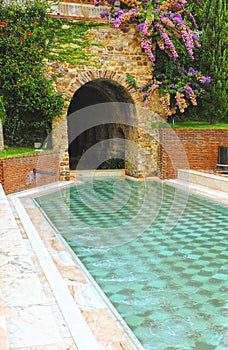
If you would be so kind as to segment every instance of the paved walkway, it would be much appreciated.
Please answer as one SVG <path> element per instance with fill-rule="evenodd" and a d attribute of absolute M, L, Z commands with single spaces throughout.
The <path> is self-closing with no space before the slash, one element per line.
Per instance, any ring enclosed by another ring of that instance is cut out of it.
<path fill-rule="evenodd" d="M 30 249 L 27 238 L 22 236 L 21 232 L 2 188 L 0 188 L 0 209 L 0 282 L 2 299 L 0 304 L 1 308 L 1 328 L 0 333 L 1 345 L 0 350 L 11 349 L 19 349 L 60 350 L 68 348 L 72 350 L 76 350 L 77 346 L 73 346 L 73 342 L 69 331 L 62 337 L 60 326 L 62 320 L 61 314 L 57 323 L 57 315 L 56 302 L 50 297 L 46 296 L 38 277 L 41 272 L 38 267 L 34 254 Z M 66 342 L 69 345 L 65 346 Z"/>

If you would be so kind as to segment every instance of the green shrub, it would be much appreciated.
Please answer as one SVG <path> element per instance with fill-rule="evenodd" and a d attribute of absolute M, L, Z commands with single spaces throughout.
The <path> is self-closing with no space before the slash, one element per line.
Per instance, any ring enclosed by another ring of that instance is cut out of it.
<path fill-rule="evenodd" d="M 54 38 L 55 26 L 59 24 L 46 15 L 50 10 L 48 1 L 35 1 L 10 2 L 9 4 L 2 3 L 0 5 L 0 94 L 3 98 L 6 112 L 6 119 L 4 127 L 4 131 L 6 144 L 31 144 L 34 139 L 45 137 L 50 131 L 52 118 L 60 114 L 63 106 L 63 99 L 57 91 L 52 81 L 46 73 L 44 60 L 50 50 Z"/>

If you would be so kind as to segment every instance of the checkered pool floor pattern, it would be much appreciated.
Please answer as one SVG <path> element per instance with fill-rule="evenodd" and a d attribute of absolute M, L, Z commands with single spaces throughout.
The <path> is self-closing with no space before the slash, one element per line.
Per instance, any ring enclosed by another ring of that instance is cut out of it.
<path fill-rule="evenodd" d="M 41 197 L 37 200 L 49 219 L 75 252 L 129 326 L 147 350 L 224 350 L 228 348 L 228 304 L 227 300 L 228 244 L 228 228 L 227 207 L 193 196 L 188 196 L 183 192 L 155 182 L 138 183 L 127 180 L 107 179 L 84 184 L 53 194 Z"/>

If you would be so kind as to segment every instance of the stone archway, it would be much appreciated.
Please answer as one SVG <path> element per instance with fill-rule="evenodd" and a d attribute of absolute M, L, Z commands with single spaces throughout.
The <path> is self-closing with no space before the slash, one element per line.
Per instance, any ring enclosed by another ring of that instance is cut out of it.
<path fill-rule="evenodd" d="M 157 120 L 157 116 L 161 111 L 161 107 L 156 92 L 150 101 L 150 105 L 145 108 L 140 92 L 129 84 L 127 77 L 129 74 L 133 76 L 137 86 L 143 86 L 148 80 L 148 73 L 152 65 L 147 55 L 141 50 L 135 24 L 131 24 L 124 32 L 109 25 L 91 28 L 87 31 L 92 43 L 97 43 L 82 49 L 92 58 L 84 64 L 76 65 L 65 62 L 46 60 L 47 70 L 51 76 L 56 77 L 55 85 L 57 91 L 64 95 L 65 105 L 63 114 L 54 120 L 53 125 L 53 144 L 54 148 L 60 155 L 60 180 L 70 179 L 69 164 L 68 143 L 69 137 L 67 129 L 67 116 L 69 107 L 75 92 L 87 83 L 97 79 L 108 79 L 120 85 L 127 90 L 131 97 L 137 110 L 143 107 L 136 116 L 133 124 L 137 127 L 128 130 L 130 136 L 123 130 L 126 139 L 134 140 L 135 150 L 132 151 L 124 150 L 128 160 L 125 164 L 126 174 L 136 177 L 145 177 L 157 173 L 158 145 L 157 137 L 151 129 L 152 121 Z"/>
<path fill-rule="evenodd" d="M 64 91 L 65 106 L 62 115 L 55 119 L 53 123 L 52 143 L 54 150 L 60 154 L 60 180 L 66 180 L 70 179 L 69 159 L 68 147 L 69 133 L 67 122 L 67 116 L 74 103 L 74 94 L 84 86 L 93 87 L 85 84 L 91 84 L 92 81 L 100 81 L 104 80 L 108 82 L 122 91 L 127 95 L 133 106 L 138 110 L 142 104 L 140 93 L 130 86 L 126 80 L 126 75 L 113 70 L 82 66 L 78 68 L 58 62 L 48 62 L 49 72 L 52 74 L 58 74 L 56 86 L 59 91 Z M 156 112 L 149 110 L 149 116 L 147 110 L 140 110 L 140 113 L 134 115 L 134 122 L 135 128 L 130 127 L 125 130 L 124 126 L 119 125 L 122 129 L 126 140 L 131 140 L 135 145 L 135 149 L 125 149 L 125 160 L 125 173 L 134 177 L 145 177 L 157 173 L 158 146 L 157 137 L 151 133 L 151 122 L 156 119 L 158 115 Z M 122 101 L 123 94 L 119 93 L 114 101 Z M 140 155 L 138 154 L 137 145 L 141 148 Z M 113 129 L 109 124 L 109 131 Z M 119 127 L 116 124 L 115 128 Z"/>
<path fill-rule="evenodd" d="M 96 167 L 104 169 L 112 168 L 124 168 L 125 154 L 125 145 L 124 141 L 120 144 L 120 140 L 128 139 L 133 140 L 133 135 L 136 135 L 126 123 L 121 123 L 121 117 L 119 121 L 116 116 L 119 105 L 113 108 L 113 103 L 118 102 L 128 105 L 134 105 L 134 101 L 126 88 L 112 79 L 104 78 L 97 78 L 86 83 L 76 90 L 70 103 L 67 115 L 69 151 L 69 162 L 71 170 L 80 169 L 91 169 L 92 166 L 86 153 L 94 145 L 98 146 L 94 150 L 92 162 L 96 162 Z M 104 104 L 107 109 L 109 102 L 111 105 L 108 112 L 112 114 L 111 121 L 103 120 L 95 126 L 88 128 L 78 135 L 77 128 L 79 127 L 75 118 L 79 117 L 81 113 L 86 113 L 86 109 L 94 105 L 94 110 L 100 105 Z M 129 111 L 121 109 L 121 113 L 128 113 Z M 116 142 L 108 142 L 108 140 L 116 140 Z M 127 119 L 125 115 L 123 119 Z"/>

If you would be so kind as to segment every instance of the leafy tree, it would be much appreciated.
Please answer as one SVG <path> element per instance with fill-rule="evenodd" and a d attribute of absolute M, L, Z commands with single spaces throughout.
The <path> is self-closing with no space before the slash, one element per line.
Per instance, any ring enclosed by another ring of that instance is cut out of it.
<path fill-rule="evenodd" d="M 200 66 L 203 71 L 211 76 L 211 84 L 205 88 L 206 91 L 202 101 L 202 115 L 209 117 L 212 124 L 215 123 L 216 119 L 228 122 L 228 56 L 227 41 L 228 23 L 227 4 L 226 0 L 205 0 L 204 5 L 204 10 L 200 19 L 202 28 L 202 45 L 203 49 L 200 54 Z"/>
<path fill-rule="evenodd" d="M 47 0 L 41 1 L 35 0 L 33 1 L 28 1 L 4 3 L 0 3 L 0 95 L 3 96 L 4 106 L 6 113 L 6 119 L 4 127 L 8 136 L 8 143 L 17 143 L 32 144 L 38 137 L 42 139 L 50 132 L 52 119 L 61 112 L 63 105 L 63 99 L 55 88 L 52 80 L 46 73 L 44 60 L 50 50 L 54 38 L 55 28 L 53 19 L 47 16 L 50 8 Z M 23 131 L 18 138 L 18 128 Z"/>

